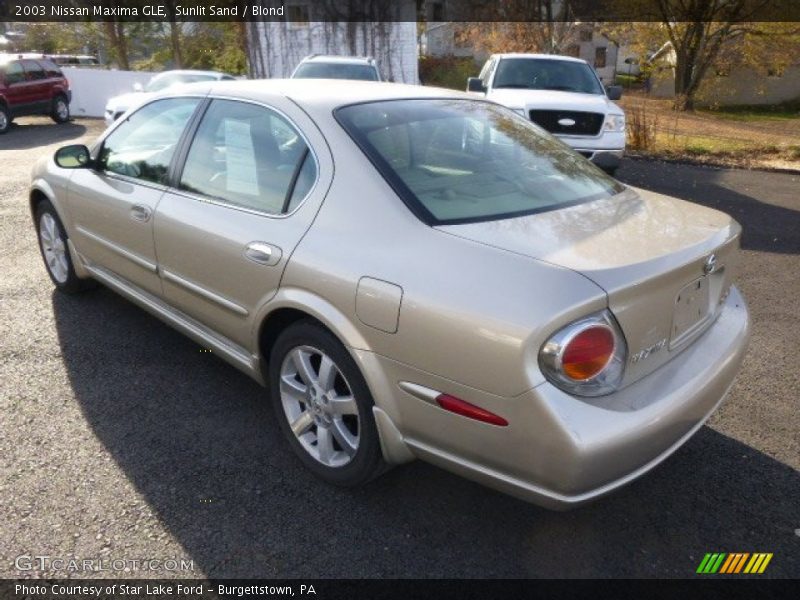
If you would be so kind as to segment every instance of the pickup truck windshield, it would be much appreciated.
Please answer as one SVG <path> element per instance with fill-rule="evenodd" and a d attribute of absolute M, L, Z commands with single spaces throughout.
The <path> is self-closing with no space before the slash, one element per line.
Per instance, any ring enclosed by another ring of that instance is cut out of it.
<path fill-rule="evenodd" d="M 589 66 L 585 63 L 561 60 L 525 58 L 507 58 L 500 60 L 494 79 L 493 88 L 509 88 L 562 91 L 591 94 L 604 94 L 604 90 Z"/>
<path fill-rule="evenodd" d="M 486 101 L 453 98 L 380 101 L 342 107 L 335 111 L 336 118 L 413 212 L 426 223 L 434 225 L 492 220 L 530 214 L 612 196 L 624 188 L 581 156 L 537 126 L 506 108 Z"/>

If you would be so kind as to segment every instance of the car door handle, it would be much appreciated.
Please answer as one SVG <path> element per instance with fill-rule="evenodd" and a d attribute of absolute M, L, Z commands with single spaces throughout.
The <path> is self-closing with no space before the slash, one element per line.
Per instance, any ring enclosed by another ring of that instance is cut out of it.
<path fill-rule="evenodd" d="M 137 221 L 146 222 L 151 218 L 152 213 L 151 209 L 145 206 L 141 205 L 133 205 L 130 212 L 132 218 Z"/>
<path fill-rule="evenodd" d="M 278 263 L 281 256 L 281 250 L 275 246 L 264 242 L 255 241 L 248 244 L 245 249 L 244 253 L 245 257 L 254 262 L 261 264 L 270 266 Z"/>

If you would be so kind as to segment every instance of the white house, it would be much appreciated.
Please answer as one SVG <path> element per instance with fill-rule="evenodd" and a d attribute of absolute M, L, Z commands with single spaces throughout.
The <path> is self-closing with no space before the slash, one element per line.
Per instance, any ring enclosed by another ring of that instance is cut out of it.
<path fill-rule="evenodd" d="M 747 66 L 735 66 L 728 69 L 710 69 L 701 83 L 695 97 L 695 104 L 701 106 L 773 105 L 800 99 L 800 60 L 793 63 L 785 67 L 776 66 L 766 69 L 758 69 Z M 675 98 L 675 74 L 676 56 L 671 42 L 667 42 L 647 59 L 653 69 L 651 77 L 650 93 L 656 97 L 667 98 Z"/>
<path fill-rule="evenodd" d="M 597 30 L 592 23 L 576 24 L 571 28 L 570 41 L 563 49 L 562 53 L 585 60 L 589 65 L 593 66 L 604 83 L 613 84 L 617 68 L 617 45 Z M 444 56 L 473 57 L 477 64 L 482 64 L 488 57 L 490 53 L 475 43 L 469 36 L 458 35 L 465 26 L 475 25 L 456 22 L 429 22 L 426 27 L 423 37 L 422 54 L 434 56 Z"/>

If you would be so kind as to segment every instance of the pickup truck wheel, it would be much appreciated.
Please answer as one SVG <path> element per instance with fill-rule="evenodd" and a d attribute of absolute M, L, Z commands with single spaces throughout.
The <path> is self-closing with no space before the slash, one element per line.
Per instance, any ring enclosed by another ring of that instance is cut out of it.
<path fill-rule="evenodd" d="M 307 468 L 320 478 L 335 485 L 350 487 L 365 483 L 386 470 L 372 409 L 374 403 L 364 379 L 349 352 L 331 333 L 315 322 L 301 321 L 287 328 L 277 339 L 271 353 L 269 365 L 269 385 L 280 427 L 296 454 Z"/>
<path fill-rule="evenodd" d="M 67 243 L 68 238 L 61 222 L 55 210 L 49 201 L 41 201 L 38 206 L 36 212 L 36 221 L 40 250 L 49 276 L 57 288 L 64 293 L 71 294 L 93 287 L 94 281 L 80 279 L 75 272 Z"/>
<path fill-rule="evenodd" d="M 12 118 L 8 109 L 4 105 L 0 104 L 0 134 L 6 133 L 11 126 Z"/>
<path fill-rule="evenodd" d="M 61 94 L 54 99 L 51 117 L 55 122 L 60 124 L 68 122 L 70 119 L 70 115 L 69 104 L 66 97 Z"/>

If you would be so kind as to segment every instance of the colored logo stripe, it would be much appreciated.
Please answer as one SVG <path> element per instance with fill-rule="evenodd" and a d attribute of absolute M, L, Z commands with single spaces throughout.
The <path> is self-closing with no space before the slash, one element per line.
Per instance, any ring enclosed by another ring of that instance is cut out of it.
<path fill-rule="evenodd" d="M 753 574 L 760 574 L 764 572 L 767 566 L 773 557 L 773 553 L 755 553 L 751 555 L 750 553 L 706 553 L 696 571 L 699 574 L 736 574 L 740 573 Z"/>
<path fill-rule="evenodd" d="M 763 573 L 771 559 L 773 555 L 772 553 L 760 553 L 758 554 L 754 554 L 752 558 L 745 568 L 744 573 Z"/>
<path fill-rule="evenodd" d="M 726 555 L 725 553 L 707 553 L 697 570 L 696 573 L 711 574 L 716 573 Z"/>
<path fill-rule="evenodd" d="M 728 558 L 723 565 L 719 572 L 727 574 L 737 573 L 740 571 L 749 555 L 749 553 L 733 553 L 728 555 Z"/>

